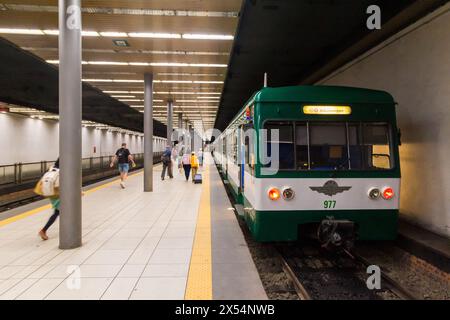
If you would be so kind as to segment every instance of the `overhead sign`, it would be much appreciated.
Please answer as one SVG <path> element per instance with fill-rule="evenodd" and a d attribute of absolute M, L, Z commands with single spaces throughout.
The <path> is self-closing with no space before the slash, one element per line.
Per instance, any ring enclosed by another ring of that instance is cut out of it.
<path fill-rule="evenodd" d="M 305 114 L 318 115 L 347 115 L 351 114 L 351 110 L 352 111 L 350 106 L 342 106 L 320 105 L 305 105 L 303 108 L 303 113 Z"/>

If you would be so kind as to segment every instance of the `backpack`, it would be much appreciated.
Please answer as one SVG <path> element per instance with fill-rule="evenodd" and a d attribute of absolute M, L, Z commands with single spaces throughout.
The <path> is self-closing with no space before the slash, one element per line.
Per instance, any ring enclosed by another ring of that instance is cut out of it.
<path fill-rule="evenodd" d="M 59 169 L 55 168 L 51 168 L 48 172 L 45 173 L 36 186 L 34 190 L 34 192 L 42 196 L 46 197 L 50 197 L 57 196 L 59 193 Z"/>
<path fill-rule="evenodd" d="M 170 157 L 166 155 L 164 155 L 161 157 L 161 161 L 164 162 L 162 163 L 167 165 L 170 161 Z"/>

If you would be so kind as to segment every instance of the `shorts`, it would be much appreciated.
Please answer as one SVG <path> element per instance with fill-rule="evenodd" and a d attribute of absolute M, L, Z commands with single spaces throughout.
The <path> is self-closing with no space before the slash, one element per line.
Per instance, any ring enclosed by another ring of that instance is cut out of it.
<path fill-rule="evenodd" d="M 128 173 L 129 169 L 129 164 L 127 163 L 119 163 L 118 166 L 119 172 L 124 173 Z"/>

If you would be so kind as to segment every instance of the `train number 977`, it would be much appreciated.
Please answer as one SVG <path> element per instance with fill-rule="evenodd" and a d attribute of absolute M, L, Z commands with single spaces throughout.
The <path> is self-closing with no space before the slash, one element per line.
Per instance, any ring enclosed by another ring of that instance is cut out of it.
<path fill-rule="evenodd" d="M 334 200 L 325 200 L 323 204 L 325 209 L 332 209 L 336 207 L 336 201 Z"/>

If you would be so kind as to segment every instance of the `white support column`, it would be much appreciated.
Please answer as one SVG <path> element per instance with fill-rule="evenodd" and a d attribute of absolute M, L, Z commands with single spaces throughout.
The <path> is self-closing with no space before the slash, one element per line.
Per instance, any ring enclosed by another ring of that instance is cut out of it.
<path fill-rule="evenodd" d="M 168 146 L 172 146 L 172 141 L 173 123 L 173 101 L 169 100 L 167 103 L 167 144 Z"/>
<path fill-rule="evenodd" d="M 82 72 L 81 57 L 82 44 L 81 39 L 81 0 L 59 0 L 59 122 L 60 183 L 60 212 L 59 249 L 72 249 L 82 246 L 82 202 L 81 198 L 82 176 L 82 133 L 82 87 L 81 76 Z"/>
<path fill-rule="evenodd" d="M 153 74 L 149 73 L 145 73 L 144 76 L 144 192 L 153 192 L 153 147 L 154 143 L 153 134 Z"/>

